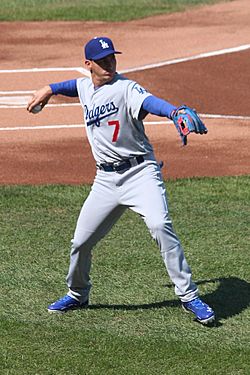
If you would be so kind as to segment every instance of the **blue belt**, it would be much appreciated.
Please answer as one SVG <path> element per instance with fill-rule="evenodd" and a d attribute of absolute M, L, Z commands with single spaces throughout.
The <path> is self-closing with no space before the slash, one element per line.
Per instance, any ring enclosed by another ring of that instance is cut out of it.
<path fill-rule="evenodd" d="M 120 162 L 110 163 L 102 163 L 96 166 L 101 170 L 103 170 L 107 172 L 114 172 L 122 171 L 126 169 L 128 169 L 137 164 L 139 164 L 143 163 L 145 159 L 144 158 L 143 156 L 138 156 L 136 157 L 131 159 L 127 159 Z"/>

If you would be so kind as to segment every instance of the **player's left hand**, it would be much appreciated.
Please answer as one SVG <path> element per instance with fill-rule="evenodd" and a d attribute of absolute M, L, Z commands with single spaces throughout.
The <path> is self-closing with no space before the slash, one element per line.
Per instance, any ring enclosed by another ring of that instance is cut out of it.
<path fill-rule="evenodd" d="M 192 132 L 194 132 L 197 134 L 205 134 L 209 131 L 208 130 L 200 118 L 195 110 L 185 105 L 183 105 L 179 107 L 172 113 L 172 119 L 181 137 L 181 138 L 183 145 L 187 145 L 187 135 Z"/>

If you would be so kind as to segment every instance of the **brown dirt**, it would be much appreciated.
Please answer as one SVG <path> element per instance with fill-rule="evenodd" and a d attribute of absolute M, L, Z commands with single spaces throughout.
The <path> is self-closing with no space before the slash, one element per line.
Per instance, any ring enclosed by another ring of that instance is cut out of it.
<path fill-rule="evenodd" d="M 184 13 L 152 17 L 142 20 L 125 23 L 81 22 L 62 22 L 0 23 L 0 69 L 11 69 L 47 67 L 74 67 L 83 65 L 82 45 L 89 39 L 96 35 L 108 35 L 113 39 L 117 48 L 123 51 L 118 61 L 120 70 L 158 62 L 241 45 L 250 43 L 250 4 L 248 0 L 239 0 L 226 3 L 200 7 Z M 127 74 L 127 76 L 137 80 L 155 95 L 162 97 L 177 105 L 183 103 L 193 106 L 201 113 L 210 114 L 250 116 L 249 93 L 250 65 L 249 67 L 250 49 L 241 52 L 211 57 Z M 76 129 L 1 131 L 0 150 L 0 184 L 91 183 L 95 173 L 95 166 L 86 138 L 85 129 Z M 250 173 L 249 151 L 250 120 L 224 118 L 218 119 L 204 118 L 209 130 L 206 136 L 190 135 L 188 147 L 182 148 L 175 128 L 171 125 L 146 125 L 147 132 L 154 146 L 157 157 L 165 162 L 163 173 L 165 178 L 196 176 L 240 175 Z M 27 113 L 26 109 L 0 109 L 0 128 L 53 124 L 82 124 L 82 112 L 80 107 L 52 107 L 35 116 Z M 0 73 L 1 79 L 0 90 L 34 90 L 47 83 L 78 77 L 81 73 L 73 72 L 48 72 L 46 73 Z"/>

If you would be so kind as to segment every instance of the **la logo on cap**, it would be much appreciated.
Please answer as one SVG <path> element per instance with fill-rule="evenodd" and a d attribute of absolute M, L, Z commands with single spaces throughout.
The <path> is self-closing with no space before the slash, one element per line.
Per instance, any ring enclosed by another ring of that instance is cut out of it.
<path fill-rule="evenodd" d="M 109 44 L 105 41 L 101 39 L 98 41 L 101 43 L 101 47 L 104 49 L 109 48 Z"/>

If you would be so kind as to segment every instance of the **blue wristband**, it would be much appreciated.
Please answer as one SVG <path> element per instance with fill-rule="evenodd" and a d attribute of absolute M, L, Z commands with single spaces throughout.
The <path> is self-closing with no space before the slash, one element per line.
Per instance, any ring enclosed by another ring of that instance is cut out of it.
<path fill-rule="evenodd" d="M 66 96 L 73 97 L 77 97 L 78 95 L 76 79 L 72 79 L 74 80 L 69 80 L 61 82 L 55 83 L 50 84 L 49 87 L 50 85 L 53 94 L 55 95 L 60 94 Z"/>

